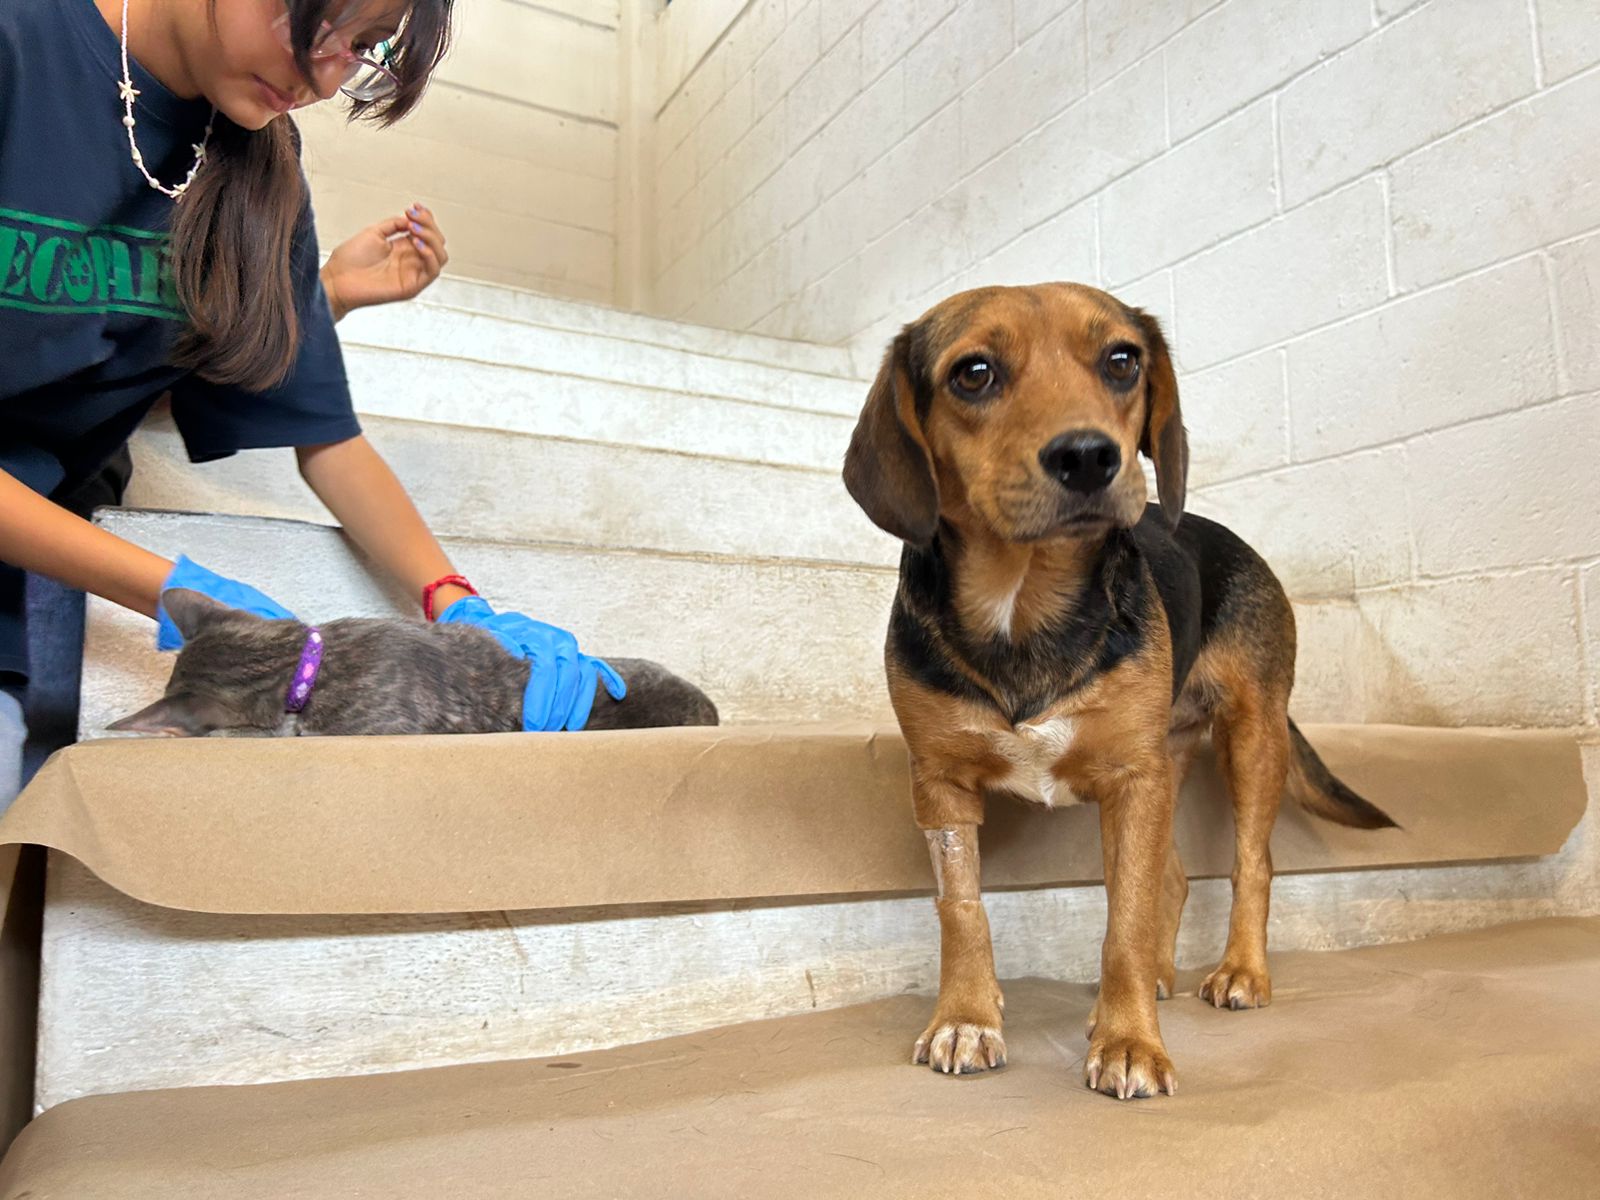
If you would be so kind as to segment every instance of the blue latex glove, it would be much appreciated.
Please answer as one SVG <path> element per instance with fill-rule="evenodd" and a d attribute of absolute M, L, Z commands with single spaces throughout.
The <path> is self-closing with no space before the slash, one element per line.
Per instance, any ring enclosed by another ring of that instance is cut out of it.
<path fill-rule="evenodd" d="M 524 698 L 523 727 L 525 731 L 581 730 L 590 717 L 597 681 L 603 681 L 608 693 L 618 701 L 626 696 L 626 684 L 613 668 L 602 660 L 582 654 L 572 633 L 514 612 L 496 613 L 486 601 L 470 595 L 454 602 L 437 617 L 438 622 L 474 624 L 491 632 L 513 656 L 531 661 L 532 667 Z"/>
<path fill-rule="evenodd" d="M 162 589 L 183 588 L 202 593 L 228 606 L 269 619 L 295 619 L 294 614 L 275 601 L 250 586 L 219 575 L 193 562 L 185 556 L 180 556 Z M 166 612 L 164 605 L 159 605 L 157 615 L 158 625 L 157 648 L 163 651 L 178 650 L 183 644 L 183 636 Z"/>

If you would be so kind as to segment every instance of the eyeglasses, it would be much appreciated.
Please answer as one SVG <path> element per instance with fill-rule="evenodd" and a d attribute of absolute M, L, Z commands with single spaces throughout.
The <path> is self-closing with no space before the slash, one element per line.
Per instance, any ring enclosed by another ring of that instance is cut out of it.
<path fill-rule="evenodd" d="M 349 98 L 364 102 L 383 100 L 399 89 L 399 81 L 390 66 L 397 39 L 392 38 L 373 44 L 362 44 L 359 33 L 343 32 L 331 23 L 323 21 L 307 55 L 315 67 L 330 61 L 342 63 L 339 90 Z M 286 50 L 294 51 L 287 10 L 272 23 L 273 31 Z"/>

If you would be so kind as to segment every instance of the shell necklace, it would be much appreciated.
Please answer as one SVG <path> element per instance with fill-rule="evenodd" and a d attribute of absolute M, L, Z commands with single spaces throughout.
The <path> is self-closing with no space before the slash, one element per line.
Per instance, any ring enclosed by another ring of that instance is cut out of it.
<path fill-rule="evenodd" d="M 132 160 L 150 187 L 166 195 L 175 201 L 180 201 L 206 160 L 208 146 L 216 115 L 214 105 L 201 142 L 193 145 L 195 160 L 185 179 L 175 186 L 169 187 L 149 173 L 135 139 L 136 119 L 134 115 L 134 100 L 141 94 L 133 85 L 130 68 L 128 46 L 128 12 L 129 0 L 122 0 L 121 47 L 121 77 L 119 91 L 124 107 L 122 122 L 126 130 Z"/>

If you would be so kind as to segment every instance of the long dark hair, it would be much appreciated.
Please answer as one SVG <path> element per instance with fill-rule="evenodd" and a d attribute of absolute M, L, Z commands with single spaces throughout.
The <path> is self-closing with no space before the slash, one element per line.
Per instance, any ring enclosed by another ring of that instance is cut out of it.
<path fill-rule="evenodd" d="M 175 348 L 174 361 L 211 381 L 261 390 L 281 382 L 294 364 L 301 335 L 291 268 L 291 248 L 306 206 L 298 149 L 298 133 L 287 113 L 256 132 L 244 129 L 218 113 L 206 162 L 174 212 L 170 241 L 173 277 L 189 322 Z M 452 0 L 412 0 L 389 63 L 400 85 L 393 95 L 375 102 L 353 102 L 352 119 L 369 119 L 386 126 L 402 118 L 416 105 L 449 45 Z M 296 64 L 308 80 L 312 78 L 311 48 L 327 12 L 348 0 L 286 0 Z"/>

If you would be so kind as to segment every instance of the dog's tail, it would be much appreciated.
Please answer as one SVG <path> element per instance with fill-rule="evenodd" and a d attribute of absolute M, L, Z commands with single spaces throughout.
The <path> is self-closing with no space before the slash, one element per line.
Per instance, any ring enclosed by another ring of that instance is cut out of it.
<path fill-rule="evenodd" d="M 1287 785 L 1288 796 L 1312 814 L 1341 825 L 1362 829 L 1399 828 L 1398 823 L 1376 806 L 1352 790 L 1332 773 L 1292 720 L 1289 724 L 1291 748 Z"/>

